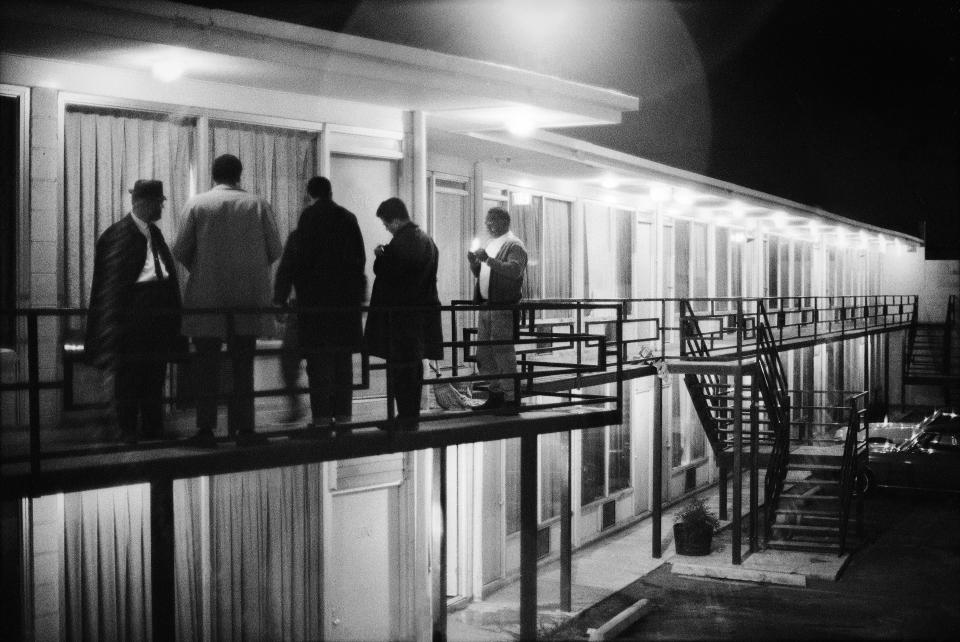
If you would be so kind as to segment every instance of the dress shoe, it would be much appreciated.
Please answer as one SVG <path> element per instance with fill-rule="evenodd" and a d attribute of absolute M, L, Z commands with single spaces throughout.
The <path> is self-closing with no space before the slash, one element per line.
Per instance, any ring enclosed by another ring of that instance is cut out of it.
<path fill-rule="evenodd" d="M 201 431 L 183 441 L 187 446 L 200 448 L 211 449 L 217 447 L 217 440 L 211 432 Z"/>
<path fill-rule="evenodd" d="M 491 411 L 495 410 L 503 405 L 505 401 L 504 394 L 501 392 L 492 392 L 484 403 L 478 406 L 472 407 L 472 410 L 477 412 L 486 411 Z"/>
<path fill-rule="evenodd" d="M 244 447 L 268 444 L 268 438 L 264 435 L 251 432 L 243 432 L 238 434 L 235 441 L 236 441 L 237 446 Z"/>

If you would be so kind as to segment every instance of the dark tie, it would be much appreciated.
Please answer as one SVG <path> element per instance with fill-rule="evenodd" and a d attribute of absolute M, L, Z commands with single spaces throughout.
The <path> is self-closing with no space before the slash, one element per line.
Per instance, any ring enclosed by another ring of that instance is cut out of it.
<path fill-rule="evenodd" d="M 161 233 L 155 225 L 150 224 L 149 227 L 151 238 L 151 248 L 153 257 L 156 276 L 157 280 L 162 280 L 164 275 L 158 253 L 158 245 L 163 242 Z"/>

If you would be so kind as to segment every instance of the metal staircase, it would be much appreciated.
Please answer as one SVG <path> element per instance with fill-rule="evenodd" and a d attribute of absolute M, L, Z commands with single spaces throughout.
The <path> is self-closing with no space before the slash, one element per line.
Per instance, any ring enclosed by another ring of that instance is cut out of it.
<path fill-rule="evenodd" d="M 945 405 L 960 405 L 960 333 L 958 333 L 957 314 L 958 301 L 956 295 L 951 295 L 948 300 L 945 322 L 940 323 L 918 322 L 915 315 L 908 332 L 907 357 L 904 361 L 902 381 L 904 385 L 926 385 L 942 387 Z"/>
<path fill-rule="evenodd" d="M 760 302 L 750 331 L 755 333 L 756 344 L 750 352 L 735 357 L 756 359 L 753 367 L 744 370 L 741 386 L 734 385 L 730 376 L 711 373 L 708 365 L 695 374 L 683 374 L 693 404 L 720 467 L 729 470 L 733 461 L 735 409 L 739 404 L 743 426 L 756 426 L 760 466 L 765 466 L 764 493 L 767 546 L 781 549 L 844 552 L 850 509 L 857 494 L 855 481 L 866 453 L 865 437 L 861 433 L 864 394 L 857 396 L 850 408 L 847 424 L 849 437 L 842 450 L 838 447 L 794 446 L 791 438 L 791 404 L 787 380 L 764 305 Z M 746 331 L 743 314 L 736 315 L 735 327 L 708 333 L 703 332 L 701 323 L 688 301 L 681 302 L 681 358 L 708 362 L 718 359 L 713 348 L 718 336 L 733 330 Z M 743 392 L 738 404 L 734 396 L 738 387 Z M 722 358 L 731 359 L 729 351 Z"/>

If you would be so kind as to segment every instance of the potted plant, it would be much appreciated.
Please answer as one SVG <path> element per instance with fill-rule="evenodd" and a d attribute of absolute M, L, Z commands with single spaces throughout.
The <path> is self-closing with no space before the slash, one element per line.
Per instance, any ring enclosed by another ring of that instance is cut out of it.
<path fill-rule="evenodd" d="M 713 532 L 719 525 L 719 519 L 705 504 L 703 499 L 694 497 L 690 499 L 678 512 L 674 520 L 674 536 L 676 553 L 680 555 L 706 555 L 710 553 Z"/>

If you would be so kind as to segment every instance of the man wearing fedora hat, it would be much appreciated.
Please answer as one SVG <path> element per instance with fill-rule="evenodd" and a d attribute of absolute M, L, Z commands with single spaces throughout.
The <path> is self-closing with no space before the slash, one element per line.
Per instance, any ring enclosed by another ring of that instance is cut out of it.
<path fill-rule="evenodd" d="M 141 437 L 154 438 L 162 435 L 162 416 L 161 403 L 167 357 L 180 331 L 180 296 L 175 263 L 161 232 L 154 223 L 161 218 L 165 200 L 162 181 L 140 178 L 131 189 L 132 211 L 104 231 L 96 245 L 93 278 L 86 329 L 85 354 L 92 365 L 112 371 L 114 377 L 118 422 L 122 439 L 130 444 Z M 136 429 L 140 418 L 141 430 Z"/>

